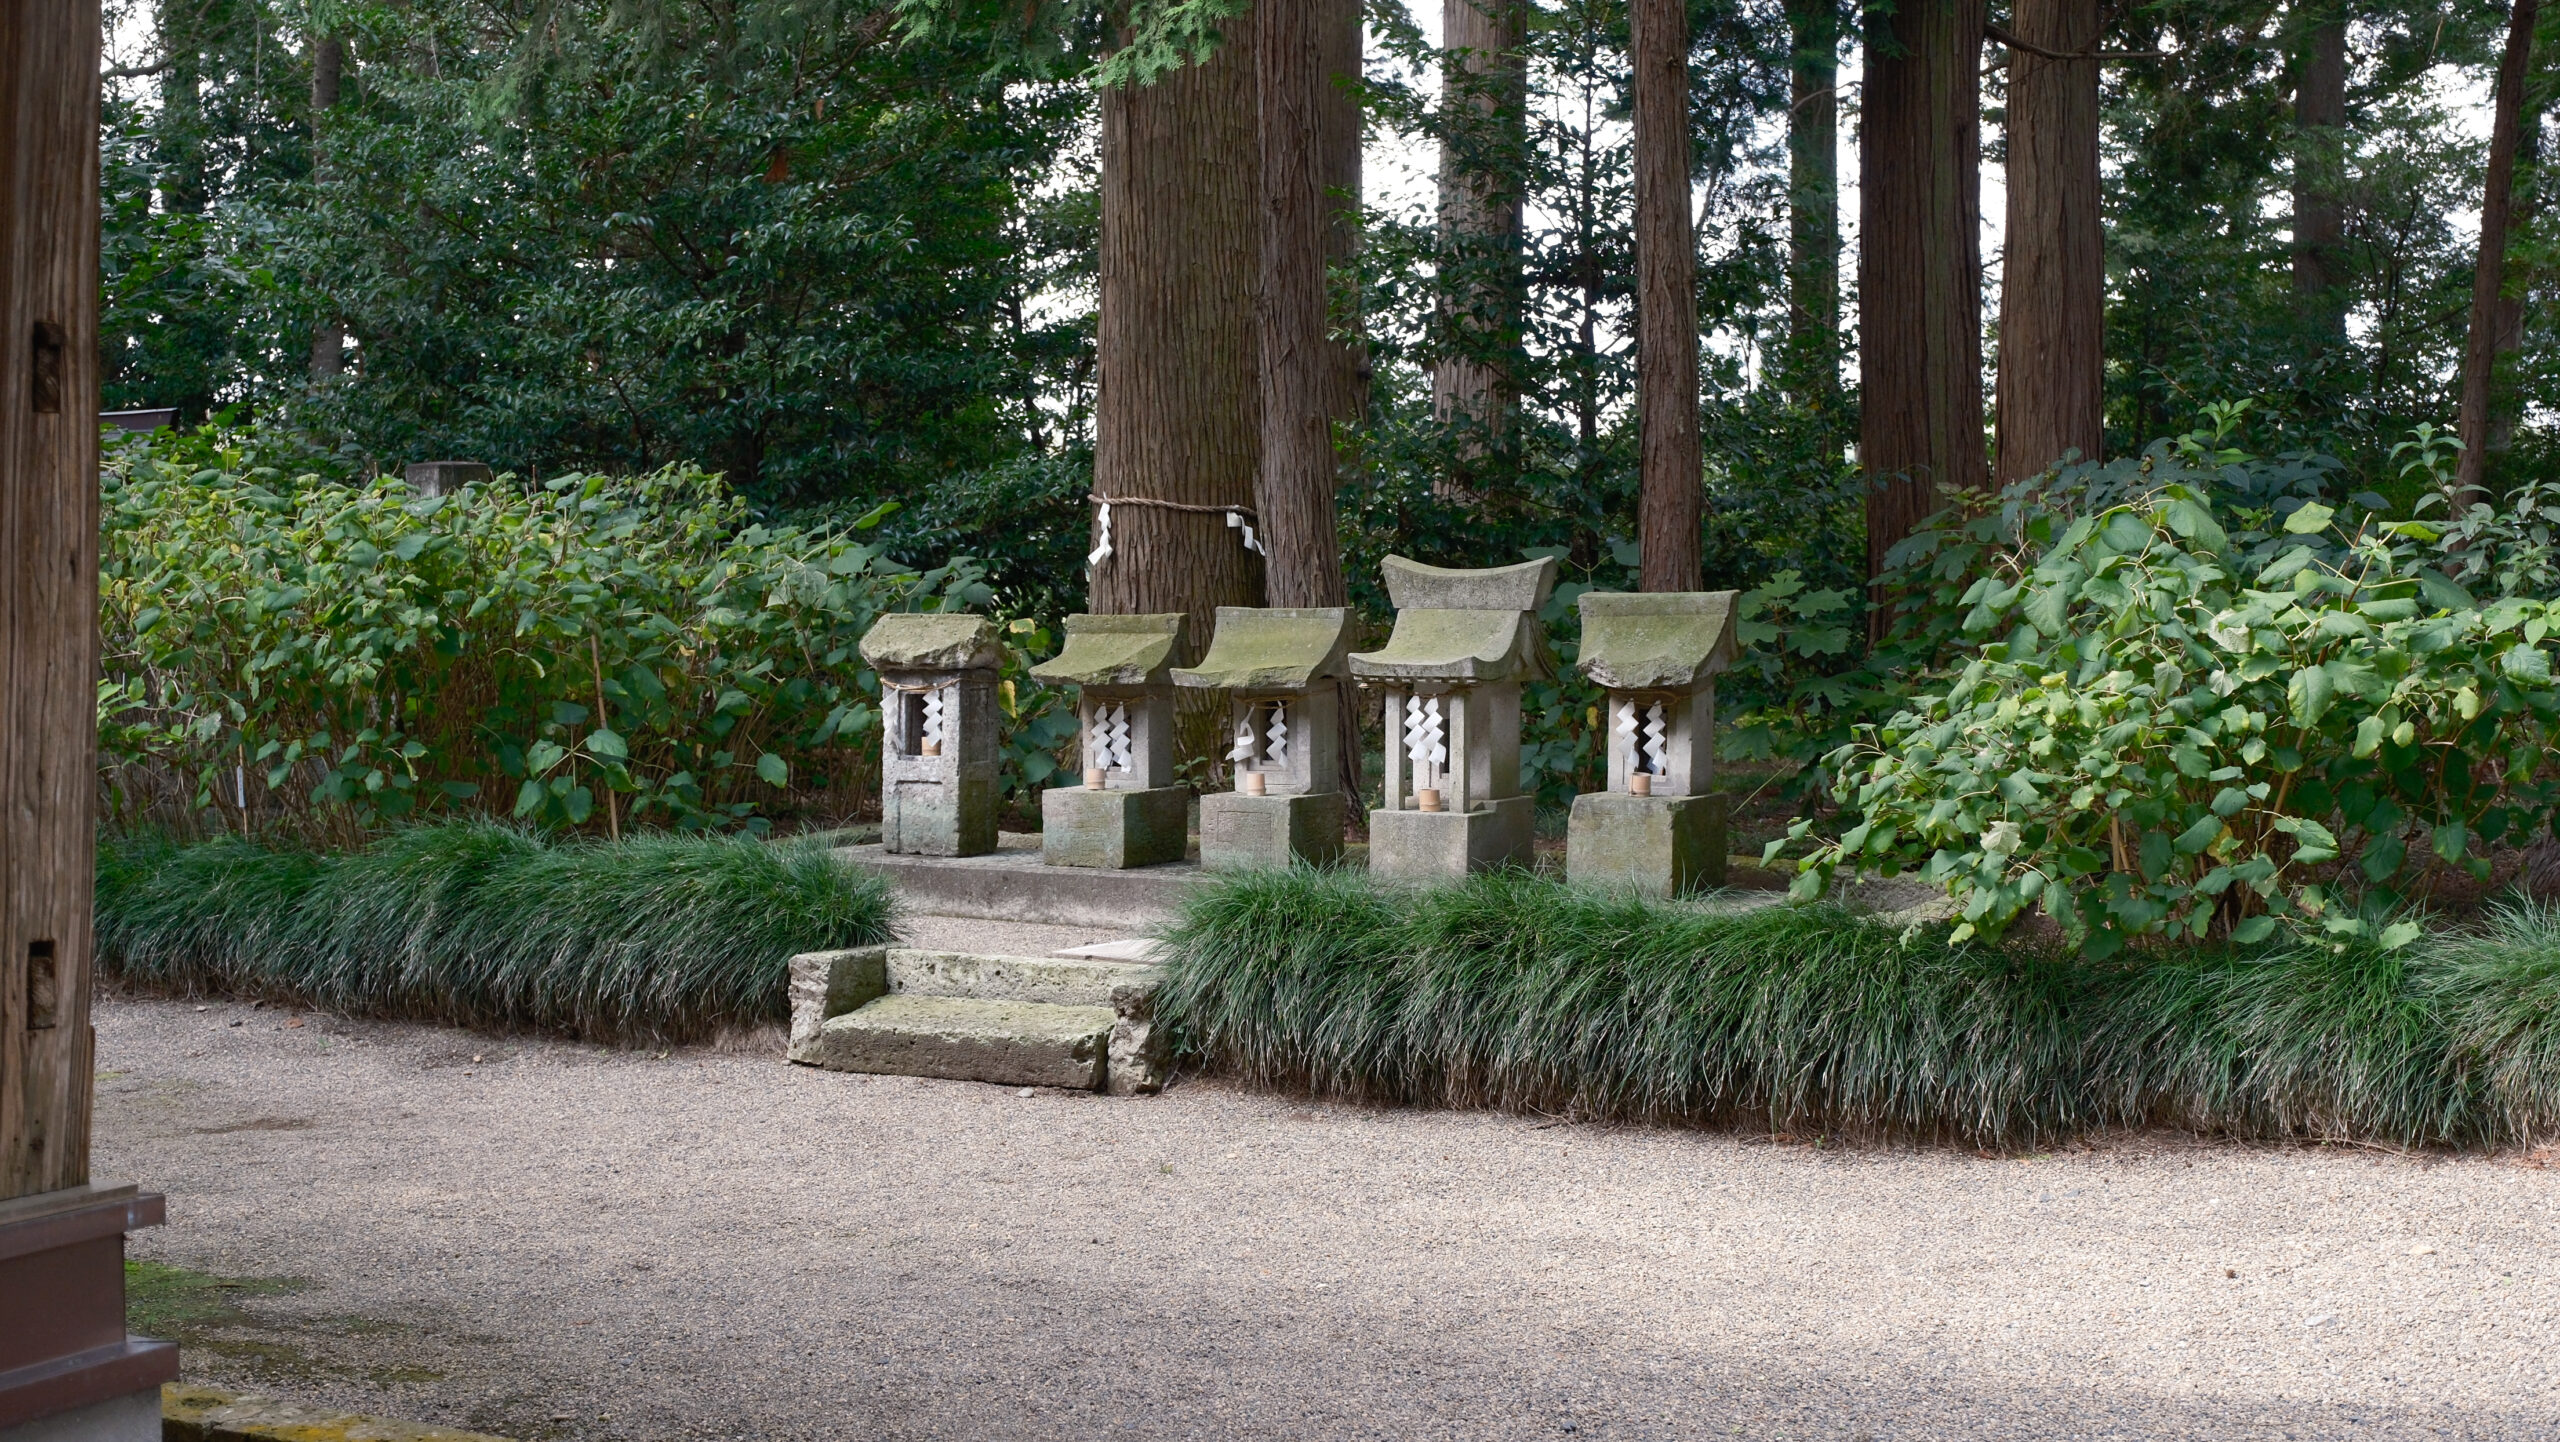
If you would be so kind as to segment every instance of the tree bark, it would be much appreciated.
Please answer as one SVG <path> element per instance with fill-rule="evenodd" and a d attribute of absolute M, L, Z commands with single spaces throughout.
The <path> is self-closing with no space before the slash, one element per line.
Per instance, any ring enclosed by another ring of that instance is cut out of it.
<path fill-rule="evenodd" d="M 311 131 L 312 178 L 316 182 L 325 182 L 327 170 L 323 116 L 339 103 L 344 59 L 344 42 L 334 37 L 318 37 L 312 42 Z M 314 384 L 334 379 L 343 373 L 345 325 L 333 315 L 315 326 L 311 343 L 309 371 Z"/>
<path fill-rule="evenodd" d="M 1632 0 L 1629 11 L 1632 85 L 1638 349 L 1638 417 L 1640 430 L 1639 587 L 1646 592 L 1702 590 L 1702 469 L 1699 432 L 1699 369 L 1688 119 L 1688 38 L 1684 0 Z"/>
<path fill-rule="evenodd" d="M 1269 555 L 1265 579 L 1270 604 L 1282 607 L 1339 606 L 1347 600 L 1336 526 L 1336 466 L 1329 421 L 1336 375 L 1326 327 L 1328 218 L 1322 148 L 1325 79 L 1323 38 L 1328 7 L 1307 3 L 1272 3 L 1257 7 L 1262 266 L 1259 352 L 1261 357 L 1260 470 L 1255 489 Z"/>
<path fill-rule="evenodd" d="M 2000 485 L 2036 475 L 2070 451 L 2095 460 L 2103 450 L 2104 247 L 2101 214 L 2098 42 L 2101 26 L 2099 0 L 2016 0 L 2012 28 L 2018 39 L 2051 51 L 2092 58 L 2056 60 L 2015 48 L 2009 54 L 2006 234 L 1996 394 L 1997 446 L 1993 478 Z"/>
<path fill-rule="evenodd" d="M 1362 77 L 1364 36 L 1361 0 L 1314 0 L 1323 8 L 1318 42 L 1323 84 L 1318 97 L 1319 148 L 1326 218 L 1325 254 L 1328 271 L 1349 269 L 1357 260 L 1360 234 L 1359 214 L 1362 180 L 1362 112 L 1358 87 Z M 1330 343 L 1327 413 L 1337 424 L 1356 425 L 1367 409 L 1371 368 L 1361 330 L 1356 286 L 1334 294 L 1329 287 L 1328 321 L 1339 338 Z"/>
<path fill-rule="evenodd" d="M 2541 266 L 2518 266 L 2510 256 L 2507 278 L 2495 309 L 2494 346 L 2486 452 L 2493 459 L 2509 452 L 2521 417 L 2521 398 L 2512 384 L 2499 383 L 2500 372 L 2522 348 L 2526 299 L 2541 276 Z M 2519 147 L 2518 170 L 2512 188 L 2510 235 L 2532 231 L 2542 200 L 2542 167 L 2547 158 L 2544 117 L 2538 104 L 2526 119 Z"/>
<path fill-rule="evenodd" d="M 1467 428 L 1449 471 L 1436 486 L 1444 497 L 1473 496 L 1491 479 L 1482 461 L 1507 449 L 1517 384 L 1503 359 L 1519 347 L 1525 305 L 1520 267 L 1524 200 L 1513 166 L 1526 142 L 1526 77 L 1521 52 L 1526 40 L 1527 9 L 1522 0 L 1444 0 L 1442 43 L 1444 51 L 1443 108 L 1452 133 L 1443 140 L 1439 181 L 1439 218 L 1445 264 L 1466 278 L 1441 299 L 1451 345 L 1433 370 L 1434 415 L 1444 425 Z"/>
<path fill-rule="evenodd" d="M 2340 250 L 2344 236 L 2345 103 L 2348 73 L 2346 0 L 2312 0 L 2306 7 L 2308 30 L 2296 88 L 2293 178 L 2293 283 L 2299 310 L 2315 331 L 2332 342 L 2345 338 L 2344 272 Z"/>
<path fill-rule="evenodd" d="M 1837 60 L 1840 35 L 1840 0 L 1791 0 L 1788 12 L 1793 53 L 1788 133 L 1790 226 L 1789 275 L 1789 378 L 1799 405 L 1829 413 L 1839 406 L 1840 270 L 1837 156 Z"/>
<path fill-rule="evenodd" d="M 1212 59 L 1172 71 L 1149 87 L 1114 87 L 1102 96 L 1101 222 L 1094 491 L 1100 497 L 1139 497 L 1200 506 L 1253 506 L 1259 411 L 1255 293 L 1260 263 L 1252 26 L 1240 23 Z M 1101 614 L 1183 612 L 1182 662 L 1195 662 L 1208 646 L 1217 606 L 1260 604 L 1263 566 L 1221 514 L 1121 504 L 1109 516 L 1113 551 L 1090 571 L 1088 607 Z"/>
<path fill-rule="evenodd" d="M 1897 13 L 1869 10 L 1861 163 L 1860 350 L 1862 389 L 1860 459 L 1870 483 L 1866 504 L 1868 576 L 1880 581 L 1891 549 L 1943 504 L 1947 490 L 1982 488 L 1988 479 L 1983 427 L 1979 257 L 1980 165 L 1978 66 L 1984 21 L 1984 0 L 1903 0 Z M 1880 636 L 1889 617 L 1888 598 L 1877 593 L 1870 629 Z"/>
<path fill-rule="evenodd" d="M 2458 456 L 2455 503 L 2459 508 L 2490 499 L 2484 482 L 2491 444 L 2492 394 L 2497 365 L 2502 301 L 2507 290 L 2506 251 L 2514 208 L 2516 163 L 2523 126 L 2523 94 L 2528 78 L 2539 0 L 2513 0 L 2506 45 L 2496 82 L 2491 139 L 2461 385 L 2457 435 L 2463 448 Z"/>

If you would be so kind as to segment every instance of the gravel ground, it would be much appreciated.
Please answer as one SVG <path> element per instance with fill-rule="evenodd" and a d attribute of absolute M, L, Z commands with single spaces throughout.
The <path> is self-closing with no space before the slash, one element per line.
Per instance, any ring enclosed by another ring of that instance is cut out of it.
<path fill-rule="evenodd" d="M 2023 1159 L 1904 1149 L 1823 1149 L 1758 1138 L 1313 1104 L 1196 1080 L 1143 1100 L 811 1072 L 733 1046 L 655 1055 L 218 1004 L 113 999 L 100 1007 L 96 1174 L 166 1191 L 171 1224 L 134 1237 L 136 1257 L 251 1281 L 186 1356 L 190 1378 L 523 1437 L 702 1438 L 2522 1438 L 2560 1435 L 2560 1179 L 2532 1157 L 2454 1159 L 2197 1144 L 2157 1135 Z M 932 944 L 987 944 L 988 932 L 954 926 Z"/>

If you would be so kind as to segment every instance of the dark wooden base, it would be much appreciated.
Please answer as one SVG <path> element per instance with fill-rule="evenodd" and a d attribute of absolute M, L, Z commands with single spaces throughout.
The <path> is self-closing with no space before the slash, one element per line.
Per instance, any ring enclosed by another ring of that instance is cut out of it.
<path fill-rule="evenodd" d="M 133 1188 L 85 1186 L 0 1202 L 0 1430 L 172 1381 L 178 1366 L 175 1345 L 128 1336 L 125 1330 L 124 1233 L 164 1221 L 165 1199 Z"/>

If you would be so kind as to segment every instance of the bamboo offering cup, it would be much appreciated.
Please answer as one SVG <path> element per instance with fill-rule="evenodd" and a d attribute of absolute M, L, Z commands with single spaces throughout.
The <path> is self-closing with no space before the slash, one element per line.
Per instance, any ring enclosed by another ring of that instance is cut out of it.
<path fill-rule="evenodd" d="M 1432 788 L 1420 788 L 1415 792 L 1418 811 L 1436 813 L 1444 810 L 1441 790 Z"/>
<path fill-rule="evenodd" d="M 1105 770 L 1098 768 L 1087 768 L 1084 772 L 1084 784 L 1086 789 L 1096 791 L 1104 790 L 1107 778 Z"/>
<path fill-rule="evenodd" d="M 1651 796 L 1653 777 L 1651 773 L 1643 772 L 1633 772 L 1627 777 L 1630 794 L 1642 797 Z"/>
<path fill-rule="evenodd" d="M 1258 772 L 1247 772 L 1244 777 L 1244 794 L 1251 796 L 1264 796 L 1268 794 L 1268 783 L 1266 774 Z"/>

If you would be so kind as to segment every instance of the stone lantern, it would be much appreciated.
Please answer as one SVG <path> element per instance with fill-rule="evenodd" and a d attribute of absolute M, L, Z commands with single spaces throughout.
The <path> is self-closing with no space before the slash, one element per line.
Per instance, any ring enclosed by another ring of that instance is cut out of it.
<path fill-rule="evenodd" d="M 1043 860 L 1052 865 L 1123 869 L 1184 859 L 1187 848 L 1189 791 L 1173 784 L 1174 725 L 1170 665 L 1184 621 L 1181 613 L 1130 615 L 1071 615 L 1064 620 L 1065 644 L 1058 656 L 1031 669 L 1035 679 L 1078 686 L 1082 783 L 1043 792 Z"/>
<path fill-rule="evenodd" d="M 1552 675 L 1537 614 L 1555 584 L 1553 558 L 1485 570 L 1452 570 L 1390 556 L 1382 567 L 1397 619 L 1384 649 L 1350 657 L 1353 676 L 1384 693 L 1386 775 L 1382 807 L 1370 814 L 1370 867 L 1377 875 L 1408 879 L 1455 879 L 1473 871 L 1533 861 L 1534 800 L 1519 793 L 1521 682 Z"/>
<path fill-rule="evenodd" d="M 974 856 L 997 849 L 998 723 L 997 683 L 1002 654 L 988 619 L 970 613 L 894 613 L 881 617 L 860 642 L 860 655 L 879 675 L 884 726 L 882 845 L 888 853 L 933 856 Z"/>
<path fill-rule="evenodd" d="M 1578 665 L 1607 693 L 1608 791 L 1577 796 L 1568 826 L 1568 880 L 1673 895 L 1723 883 L 1726 864 L 1726 797 L 1713 790 L 1715 680 L 1737 653 L 1733 621 L 1737 592 L 1586 594 L 1579 599 L 1583 623 Z"/>
<path fill-rule="evenodd" d="M 1201 804 L 1201 863 L 1209 871 L 1290 865 L 1295 859 L 1324 865 L 1340 858 L 1345 803 L 1337 782 L 1340 771 L 1339 696 L 1351 621 L 1347 608 L 1219 608 L 1211 648 L 1198 666 L 1172 672 L 1176 686 L 1226 691 L 1233 790 L 1204 795 Z"/>

